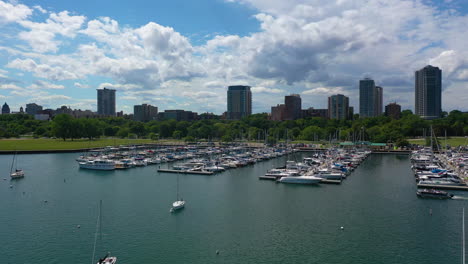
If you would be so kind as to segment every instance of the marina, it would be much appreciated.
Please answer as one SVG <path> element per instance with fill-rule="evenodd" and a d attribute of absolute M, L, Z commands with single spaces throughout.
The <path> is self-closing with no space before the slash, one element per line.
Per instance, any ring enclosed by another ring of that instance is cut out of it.
<path fill-rule="evenodd" d="M 103 241 L 98 244 L 97 253 L 109 252 L 118 257 L 118 263 L 187 263 L 188 258 L 190 263 L 312 263 L 358 263 L 369 262 L 392 263 L 456 263 L 460 256 L 460 213 L 467 200 L 454 198 L 463 197 L 465 192 L 453 189 L 454 199 L 448 202 L 437 199 L 417 199 L 409 155 L 370 154 L 341 184 L 280 184 L 273 181 L 260 181 L 258 176 L 272 169 L 284 167 L 291 160 L 297 168 L 317 152 L 296 152 L 218 173 L 205 177 L 179 173 L 157 172 L 159 166 L 170 168 L 191 161 L 186 159 L 128 169 L 105 171 L 79 168 L 76 153 L 60 154 L 19 155 L 21 167 L 28 175 L 24 179 L 0 182 L 0 222 L 10 224 L 0 226 L 0 235 L 8 242 L 0 250 L 6 263 L 25 263 L 30 259 L 35 259 L 35 263 L 65 262 L 71 258 L 80 262 L 89 261 L 93 235 L 95 231 L 97 201 L 103 200 L 105 211 L 103 218 Z M 176 176 L 180 179 L 180 194 L 187 203 L 184 209 L 172 214 L 168 212 L 176 197 Z M 0 166 L 9 168 L 13 156 L 0 156 Z M 320 250 L 310 250 L 310 245 L 327 245 Z"/>

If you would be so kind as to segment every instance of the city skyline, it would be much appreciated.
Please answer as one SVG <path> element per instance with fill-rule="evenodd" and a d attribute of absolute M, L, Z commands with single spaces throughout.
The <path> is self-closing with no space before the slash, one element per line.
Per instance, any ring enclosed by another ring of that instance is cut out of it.
<path fill-rule="evenodd" d="M 358 106 L 358 80 L 371 75 L 385 90 L 383 105 L 396 101 L 405 109 L 414 110 L 414 72 L 429 64 L 439 67 L 444 71 L 442 98 L 443 111 L 458 109 L 466 111 L 468 64 L 464 47 L 464 25 L 467 20 L 468 3 L 460 1 L 418 1 L 392 0 L 387 3 L 353 4 L 349 2 L 319 1 L 320 12 L 305 12 L 313 6 L 309 0 L 299 0 L 288 3 L 277 1 L 264 2 L 256 0 L 212 1 L 205 0 L 190 4 L 188 10 L 178 10 L 175 4 L 161 2 L 162 10 L 157 9 L 153 15 L 140 1 L 132 3 L 132 12 L 124 12 L 129 3 L 121 2 L 109 9 L 98 8 L 110 3 L 104 0 L 89 6 L 46 1 L 40 7 L 29 1 L 10 2 L 0 1 L 0 31 L 3 37 L 0 47 L 0 100 L 7 101 L 14 111 L 33 101 L 49 109 L 64 105 L 79 109 L 97 110 L 94 90 L 106 87 L 117 90 L 117 110 L 132 114 L 134 105 L 145 103 L 158 106 L 162 109 L 184 109 L 192 111 L 221 113 L 225 111 L 226 91 L 228 85 L 248 85 L 252 87 L 253 113 L 267 112 L 281 98 L 289 94 L 301 94 L 303 108 L 327 108 L 327 102 L 323 99 L 334 94 L 342 94 L 350 98 L 350 105 Z M 350 27 L 350 20 L 358 23 L 359 27 Z M 376 15 L 382 23 L 374 23 Z M 223 16 L 224 23 L 215 23 Z M 205 19 L 196 19 L 201 13 Z"/>

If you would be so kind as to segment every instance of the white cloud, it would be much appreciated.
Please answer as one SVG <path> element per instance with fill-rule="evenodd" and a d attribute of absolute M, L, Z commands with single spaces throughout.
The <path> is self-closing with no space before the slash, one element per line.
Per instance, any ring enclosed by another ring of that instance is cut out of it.
<path fill-rule="evenodd" d="M 46 14 L 47 12 L 47 10 L 46 10 L 39 5 L 36 5 L 32 7 L 37 10 L 43 14 Z"/>
<path fill-rule="evenodd" d="M 56 35 L 59 35 L 70 38 L 74 38 L 84 22 L 86 18 L 83 16 L 70 16 L 68 11 L 63 11 L 59 13 L 51 13 L 45 23 L 41 23 L 24 20 L 18 22 L 24 27 L 30 29 L 30 31 L 26 31 L 20 32 L 19 37 L 21 39 L 27 41 L 34 51 L 42 53 L 49 52 L 57 52 L 61 43 L 61 41 L 55 39 Z"/>
<path fill-rule="evenodd" d="M 74 85 L 75 87 L 80 88 L 86 89 L 90 87 L 88 84 L 84 84 L 77 82 L 75 82 Z"/>
<path fill-rule="evenodd" d="M 32 89 L 38 89 L 42 90 L 47 89 L 45 90 L 52 89 L 63 89 L 66 87 L 63 85 L 50 83 L 42 80 L 37 80 L 27 88 Z"/>
<path fill-rule="evenodd" d="M 7 3 L 9 2 L 0 1 L 0 25 L 8 23 L 17 22 L 25 19 L 31 15 L 33 11 L 28 7 L 25 5 L 21 4 Z"/>
<path fill-rule="evenodd" d="M 339 87 L 328 88 L 324 87 L 320 87 L 316 88 L 308 90 L 302 92 L 303 95 L 327 95 L 340 94 L 344 94 L 346 95 L 347 93 L 343 88 Z"/>
<path fill-rule="evenodd" d="M 141 86 L 133 84 L 116 84 L 106 83 L 102 83 L 98 86 L 100 90 L 101 89 L 105 88 L 109 89 L 124 90 L 132 90 L 141 88 Z"/>
<path fill-rule="evenodd" d="M 10 90 L 21 91 L 25 88 L 23 88 L 15 84 L 0 84 L 0 89 L 3 90 Z M 23 95 L 25 94 L 20 94 Z"/>
<path fill-rule="evenodd" d="M 284 93 L 284 91 L 280 89 L 272 88 L 263 87 L 259 86 L 261 87 L 252 87 L 251 89 L 252 93 L 268 93 L 275 94 Z"/>

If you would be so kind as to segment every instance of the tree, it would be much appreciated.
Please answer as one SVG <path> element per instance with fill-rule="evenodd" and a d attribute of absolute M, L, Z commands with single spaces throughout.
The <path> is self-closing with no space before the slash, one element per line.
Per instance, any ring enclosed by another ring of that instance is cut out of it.
<path fill-rule="evenodd" d="M 98 120 L 96 119 L 81 119 L 81 123 L 83 131 L 83 136 L 87 137 L 90 141 L 91 140 L 98 137 L 102 134 L 102 130 L 100 129 L 100 125 Z"/>
<path fill-rule="evenodd" d="M 65 141 L 71 134 L 72 124 L 73 117 L 67 114 L 60 114 L 56 116 L 55 116 L 52 122 L 52 132 L 57 138 L 61 138 Z"/>
<path fill-rule="evenodd" d="M 300 135 L 300 139 L 312 141 L 316 139 L 317 138 L 322 138 L 323 133 L 323 129 L 317 126 L 308 126 L 302 131 Z"/>

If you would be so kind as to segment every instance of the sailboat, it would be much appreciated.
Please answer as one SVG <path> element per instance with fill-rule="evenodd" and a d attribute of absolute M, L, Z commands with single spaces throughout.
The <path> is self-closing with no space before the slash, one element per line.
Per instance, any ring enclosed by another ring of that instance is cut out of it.
<path fill-rule="evenodd" d="M 98 234 L 98 230 L 101 230 L 102 220 L 101 216 L 102 206 L 102 199 L 100 202 L 99 208 L 99 212 L 98 219 L 96 224 L 96 228 L 94 245 L 92 261 L 92 264 L 94 264 L 95 254 L 96 250 L 97 238 Z M 117 262 L 117 258 L 112 256 L 108 256 L 111 254 L 109 253 L 107 253 L 104 257 L 99 259 L 97 263 L 98 264 L 114 264 Z"/>
<path fill-rule="evenodd" d="M 17 166 L 17 153 L 15 150 L 15 154 L 14 154 L 10 170 L 10 173 L 11 179 L 16 179 L 25 177 L 24 176 L 24 171 L 22 169 L 18 169 Z M 13 167 L 15 167 L 15 169 L 13 172 Z"/>
<path fill-rule="evenodd" d="M 179 198 L 179 174 L 177 174 L 177 193 L 176 200 L 177 201 L 173 202 L 172 207 L 170 210 L 170 212 L 174 212 L 178 210 L 183 209 L 185 206 L 185 201 L 183 199 Z"/>

